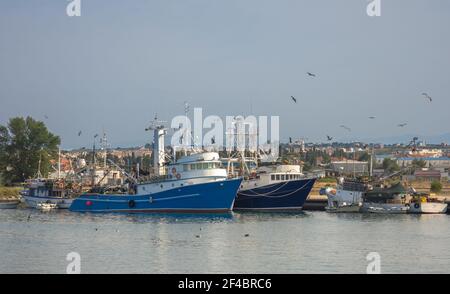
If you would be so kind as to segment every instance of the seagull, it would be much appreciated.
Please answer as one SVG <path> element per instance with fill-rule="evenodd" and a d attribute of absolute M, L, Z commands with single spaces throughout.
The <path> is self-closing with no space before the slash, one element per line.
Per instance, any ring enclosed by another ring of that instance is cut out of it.
<path fill-rule="evenodd" d="M 292 137 L 289 137 L 289 143 L 292 144 Z"/>
<path fill-rule="evenodd" d="M 81 136 L 82 132 L 83 131 L 79 131 L 78 134 L 78 136 Z"/>
<path fill-rule="evenodd" d="M 307 72 L 308 76 L 312 77 L 316 77 L 316 75 L 310 72 Z"/>
<path fill-rule="evenodd" d="M 296 103 L 297 103 L 297 99 L 293 96 L 291 96 L 291 99 Z"/>
<path fill-rule="evenodd" d="M 244 237 L 249 237 L 250 235 L 249 234 L 245 234 Z"/>
<path fill-rule="evenodd" d="M 332 141 L 333 139 L 333 137 L 331 137 L 328 135 L 327 134 L 327 139 L 328 141 Z"/>
<path fill-rule="evenodd" d="M 399 124 L 398 127 L 404 127 L 408 124 L 406 123 L 401 123 L 403 124 Z"/>
<path fill-rule="evenodd" d="M 422 94 L 425 98 L 429 99 L 430 102 L 432 102 L 432 97 L 431 97 L 426 93 L 422 93 Z"/>
<path fill-rule="evenodd" d="M 372 120 L 376 118 L 375 116 L 370 116 L 369 119 L 373 119 Z"/>
<path fill-rule="evenodd" d="M 350 128 L 344 125 L 341 125 L 340 127 L 345 129 L 350 132 L 352 130 Z"/>

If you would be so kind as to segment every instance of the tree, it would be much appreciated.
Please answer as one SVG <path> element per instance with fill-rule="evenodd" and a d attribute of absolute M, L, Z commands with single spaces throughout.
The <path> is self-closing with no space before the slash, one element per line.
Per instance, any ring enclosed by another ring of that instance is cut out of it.
<path fill-rule="evenodd" d="M 56 158 L 60 142 L 60 138 L 50 133 L 43 122 L 37 121 L 30 117 L 25 118 L 19 117 L 9 119 L 7 127 L 0 125 L 0 172 L 6 183 L 10 183 L 21 182 L 36 175 L 40 164 L 40 171 L 44 176 L 47 175 L 51 167 L 50 160 Z"/>
<path fill-rule="evenodd" d="M 415 168 L 425 168 L 426 166 L 426 161 L 422 160 L 423 159 L 417 160 L 419 159 L 414 159 L 412 162 L 412 166 Z"/>
<path fill-rule="evenodd" d="M 388 172 L 391 173 L 395 172 L 400 170 L 400 168 L 395 160 L 393 160 L 389 158 L 385 158 L 383 161 L 383 169 Z"/>
<path fill-rule="evenodd" d="M 442 191 L 442 187 L 443 187 L 441 182 L 436 180 L 435 180 L 431 183 L 430 187 L 430 191 L 434 193 L 440 193 Z"/>

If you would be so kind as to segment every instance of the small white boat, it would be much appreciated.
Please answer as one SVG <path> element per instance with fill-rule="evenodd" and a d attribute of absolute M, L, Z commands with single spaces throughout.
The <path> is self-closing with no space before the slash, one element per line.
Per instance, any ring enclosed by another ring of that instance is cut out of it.
<path fill-rule="evenodd" d="M 16 209 L 19 204 L 20 204 L 20 200 L 0 200 L 0 209 Z"/>
<path fill-rule="evenodd" d="M 35 208 L 39 208 L 38 205 L 40 203 L 52 203 L 56 204 L 58 208 L 63 209 L 68 209 L 70 206 L 73 200 L 72 196 L 69 190 L 65 189 L 59 183 L 52 180 L 35 179 L 28 181 L 28 189 L 21 192 L 21 196 L 28 207 Z"/>
<path fill-rule="evenodd" d="M 53 209 L 56 209 L 57 208 L 57 204 L 53 203 L 38 203 L 36 207 L 41 210 L 44 211 L 49 211 Z"/>
<path fill-rule="evenodd" d="M 432 199 L 427 195 L 417 195 L 413 197 L 413 199 L 409 205 L 410 205 L 409 213 L 422 214 L 445 214 L 447 211 L 448 204 L 441 201 L 437 201 L 436 199 Z"/>

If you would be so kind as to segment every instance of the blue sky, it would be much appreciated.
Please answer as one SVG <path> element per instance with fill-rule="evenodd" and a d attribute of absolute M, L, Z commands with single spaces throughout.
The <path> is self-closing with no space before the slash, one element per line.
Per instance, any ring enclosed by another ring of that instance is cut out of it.
<path fill-rule="evenodd" d="M 449 133 L 450 119 L 450 2 L 446 0 L 382 0 L 382 16 L 373 18 L 366 15 L 367 0 L 336 1 L 332 0 L 168 0 L 154 1 L 82 0 L 82 16 L 69 18 L 65 12 L 67 0 L 2 0 L 0 6 L 0 124 L 4 124 L 10 117 L 30 115 L 46 122 L 51 130 L 62 137 L 63 147 L 72 148 L 90 145 L 94 134 L 106 130 L 113 145 L 140 145 L 151 141 L 151 136 L 143 130 L 157 113 L 161 119 L 170 120 L 173 116 L 183 114 L 185 100 L 193 107 L 203 107 L 205 114 L 225 115 L 250 114 L 250 110 L 256 115 L 279 115 L 282 139 L 304 137 L 312 141 L 325 141 L 327 134 L 340 141 L 398 136 L 407 134 L 432 135 Z M 434 98 L 432 104 L 420 95 L 424 91 Z M 307 71 L 318 74 L 316 78 L 308 78 Z M 342 129 L 340 125 L 352 127 L 352 133 Z M 406 128 L 397 128 L 398 123 L 408 122 Z M 298 99 L 297 105 L 290 100 L 291 94 Z M 369 120 L 367 116 L 376 116 L 377 120 Z"/>

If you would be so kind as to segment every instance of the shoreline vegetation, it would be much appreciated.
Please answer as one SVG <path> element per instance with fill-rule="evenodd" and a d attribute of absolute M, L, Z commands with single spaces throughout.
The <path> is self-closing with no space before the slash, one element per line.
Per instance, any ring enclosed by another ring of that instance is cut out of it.
<path fill-rule="evenodd" d="M 19 198 L 20 194 L 18 193 L 24 189 L 21 187 L 10 187 L 0 186 L 0 200 L 9 199 L 15 199 Z"/>

